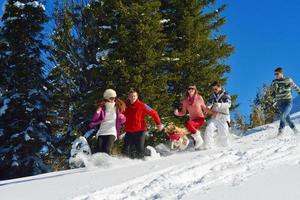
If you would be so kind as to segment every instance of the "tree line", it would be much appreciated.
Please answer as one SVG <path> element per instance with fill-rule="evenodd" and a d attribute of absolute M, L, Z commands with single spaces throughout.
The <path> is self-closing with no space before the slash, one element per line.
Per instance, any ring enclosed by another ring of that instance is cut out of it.
<path fill-rule="evenodd" d="M 130 88 L 135 88 L 139 93 L 142 100 L 156 109 L 164 122 L 179 121 L 172 114 L 175 107 L 179 107 L 184 92 L 189 84 L 197 85 L 203 98 L 207 98 L 211 92 L 210 83 L 217 80 L 226 85 L 226 74 L 232 69 L 224 61 L 234 52 L 234 47 L 226 41 L 226 36 L 220 32 L 227 19 L 222 14 L 226 6 L 217 6 L 215 0 L 55 0 L 53 12 L 48 16 L 45 9 L 45 1 L 7 0 L 1 20 L 0 45 L 0 179 L 20 177 L 68 168 L 68 160 L 71 143 L 75 138 L 88 132 L 87 125 L 105 89 L 112 88 L 116 90 L 120 98 L 125 99 Z M 162 133 L 158 133 L 149 138 L 148 143 L 155 144 L 165 139 Z M 54 28 L 49 30 L 50 24 Z"/>

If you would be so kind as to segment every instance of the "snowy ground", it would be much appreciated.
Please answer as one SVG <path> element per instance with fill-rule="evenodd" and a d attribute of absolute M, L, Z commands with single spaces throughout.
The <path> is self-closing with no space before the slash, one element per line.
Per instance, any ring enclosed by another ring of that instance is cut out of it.
<path fill-rule="evenodd" d="M 204 151 L 193 151 L 175 154 L 167 157 L 153 158 L 147 161 L 111 158 L 101 154 L 95 155 L 87 168 L 83 169 L 70 170 L 31 177 L 0 182 L 0 192 L 1 200 L 41 200 L 65 199 L 69 200 L 128 199 L 174 199 L 233 200 L 237 199 L 250 200 L 263 200 L 267 199 L 278 200 L 286 199 L 293 200 L 300 199 L 300 193 L 298 188 L 300 184 L 300 136 L 295 137 L 287 127 L 285 134 L 279 138 L 275 136 L 277 132 L 278 122 L 257 128 L 250 131 L 248 136 L 233 140 L 230 147 Z M 296 113 L 293 117 L 297 125 L 300 130 L 300 113 Z"/>

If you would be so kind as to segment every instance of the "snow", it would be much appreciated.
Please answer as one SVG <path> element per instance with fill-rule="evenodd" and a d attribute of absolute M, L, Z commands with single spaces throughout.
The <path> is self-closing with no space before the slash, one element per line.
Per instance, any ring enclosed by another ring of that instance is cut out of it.
<path fill-rule="evenodd" d="M 5 113 L 8 108 L 8 104 L 10 103 L 10 100 L 11 99 L 7 98 L 3 100 L 3 105 L 4 106 L 0 107 L 0 116 L 4 115 Z"/>
<path fill-rule="evenodd" d="M 18 1 L 16 1 L 13 5 L 19 8 L 20 9 L 24 9 L 26 5 L 31 6 L 37 8 L 39 7 L 43 9 L 44 10 L 45 10 L 45 6 L 41 3 L 37 2 L 39 1 L 34 1 L 26 3 L 27 4 L 23 3 L 22 3 Z"/>
<path fill-rule="evenodd" d="M 108 55 L 112 50 L 111 49 L 107 49 L 105 50 L 104 50 L 97 52 L 96 57 L 97 62 L 100 62 L 101 60 L 105 60 Z"/>
<path fill-rule="evenodd" d="M 92 68 L 97 68 L 99 66 L 95 64 L 91 64 L 89 65 L 88 65 L 86 69 L 89 70 L 94 69 Z"/>
<path fill-rule="evenodd" d="M 251 130 L 247 136 L 235 138 L 229 147 L 223 148 L 219 147 L 214 149 L 203 151 L 197 151 L 191 150 L 162 157 L 157 154 L 144 160 L 132 160 L 120 157 L 110 157 L 105 154 L 99 153 L 89 157 L 86 161 L 87 167 L 83 168 L 56 172 L 35 176 L 4 181 L 0 181 L 0 187 L 1 199 L 8 200 L 14 199 L 31 200 L 65 199 L 69 200 L 128 199 L 174 199 L 235 200 L 239 199 L 252 200 L 268 199 L 277 200 L 287 199 L 292 200 L 300 199 L 300 193 L 298 189 L 300 180 L 300 136 L 294 136 L 291 130 L 287 127 L 282 137 L 276 137 L 279 121 Z M 300 111 L 291 117 L 300 129 Z"/>
<path fill-rule="evenodd" d="M 165 24 L 163 23 L 167 23 L 171 20 L 169 19 L 164 19 L 159 21 L 161 22 L 159 23 Z"/>
<path fill-rule="evenodd" d="M 18 1 L 16 1 L 13 5 L 21 9 L 24 9 L 25 5 L 25 4 Z"/>
<path fill-rule="evenodd" d="M 111 30 L 113 28 L 111 26 L 103 25 L 104 26 L 99 26 L 100 29 L 106 29 Z"/>

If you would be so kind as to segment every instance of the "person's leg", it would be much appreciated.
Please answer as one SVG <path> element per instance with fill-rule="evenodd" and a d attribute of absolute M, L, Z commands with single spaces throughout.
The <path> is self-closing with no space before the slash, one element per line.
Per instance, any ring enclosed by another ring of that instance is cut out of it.
<path fill-rule="evenodd" d="M 279 129 L 279 133 L 282 133 L 282 131 L 284 128 L 286 124 L 286 114 L 285 116 L 286 112 L 285 113 L 286 109 L 286 103 L 285 101 L 281 101 L 278 103 L 278 107 L 280 114 L 280 122 Z"/>
<path fill-rule="evenodd" d="M 103 148 L 103 136 L 98 136 L 97 143 L 97 152 L 102 152 Z"/>
<path fill-rule="evenodd" d="M 285 113 L 286 118 L 285 119 L 291 129 L 294 129 L 295 128 L 295 124 L 291 121 L 290 114 L 290 113 L 292 109 L 292 102 L 287 102 Z"/>
<path fill-rule="evenodd" d="M 107 154 L 111 155 L 112 148 L 114 144 L 115 138 L 115 136 L 113 135 L 106 135 L 105 137 L 104 135 L 103 146 L 103 152 L 107 153 Z"/>
<path fill-rule="evenodd" d="M 143 158 L 144 156 L 145 148 L 144 144 L 145 146 L 145 132 L 142 131 L 142 132 L 135 133 L 135 142 L 136 154 L 137 158 Z"/>
<path fill-rule="evenodd" d="M 198 118 L 200 119 L 189 120 L 186 125 L 187 130 L 191 133 L 194 134 L 197 132 L 198 128 L 202 127 L 204 125 L 205 119 L 203 118 Z"/>
<path fill-rule="evenodd" d="M 217 119 L 216 124 L 218 132 L 218 135 L 222 146 L 228 146 L 229 144 L 229 127 L 227 122 L 226 121 L 218 120 Z"/>
<path fill-rule="evenodd" d="M 132 144 L 132 133 L 126 133 L 124 139 L 124 143 L 123 147 L 122 152 L 125 156 L 130 157 L 130 147 Z"/>
<path fill-rule="evenodd" d="M 209 148 L 213 145 L 214 141 L 214 137 L 216 133 L 214 132 L 217 130 L 216 123 L 216 119 L 211 119 L 208 123 L 208 124 L 205 131 L 204 138 L 205 147 L 208 148 Z"/>

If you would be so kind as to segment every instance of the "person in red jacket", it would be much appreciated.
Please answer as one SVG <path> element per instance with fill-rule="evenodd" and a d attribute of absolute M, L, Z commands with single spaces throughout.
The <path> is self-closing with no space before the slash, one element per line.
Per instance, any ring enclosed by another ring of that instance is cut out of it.
<path fill-rule="evenodd" d="M 126 119 L 124 131 L 126 132 L 124 140 L 123 153 L 125 155 L 132 158 L 143 158 L 145 149 L 144 150 L 145 138 L 146 125 L 145 116 L 147 115 L 152 117 L 156 124 L 159 131 L 163 129 L 160 118 L 157 112 L 142 102 L 138 98 L 138 93 L 134 90 L 130 90 L 129 94 L 129 98 L 126 103 L 126 107 L 125 114 Z M 136 151 L 136 155 L 133 155 L 133 147 Z"/>

